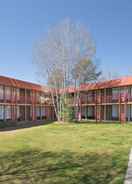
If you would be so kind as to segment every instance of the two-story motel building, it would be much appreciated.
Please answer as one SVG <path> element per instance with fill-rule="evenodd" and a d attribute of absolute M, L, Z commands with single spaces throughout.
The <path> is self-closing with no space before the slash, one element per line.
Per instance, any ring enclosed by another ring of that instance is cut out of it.
<path fill-rule="evenodd" d="M 79 104 L 77 104 L 75 97 L 76 89 L 72 88 L 68 91 L 70 100 L 70 104 L 76 112 L 76 106 L 79 105 L 80 112 L 81 116 L 81 119 L 95 120 L 100 121 L 119 121 L 123 122 L 132 121 L 132 77 L 124 77 L 124 78 L 107 81 L 103 82 L 88 84 L 81 85 L 78 90 L 79 90 L 80 96 Z M 50 93 L 47 87 L 43 87 L 40 85 L 27 82 L 6 77 L 0 75 L 0 121 L 20 121 L 43 120 L 55 120 L 55 115 Z"/>
<path fill-rule="evenodd" d="M 0 120 L 6 120 L 21 121 L 40 120 L 44 119 L 51 120 L 55 119 L 53 111 L 53 107 L 50 100 L 49 96 L 49 92 L 46 87 L 43 87 L 39 85 L 23 81 L 10 78 L 6 77 L 0 76 Z"/>

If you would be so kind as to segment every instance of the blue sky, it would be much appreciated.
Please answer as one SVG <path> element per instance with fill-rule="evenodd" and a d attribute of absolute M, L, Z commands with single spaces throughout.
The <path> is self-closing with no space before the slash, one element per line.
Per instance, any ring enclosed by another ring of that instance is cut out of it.
<path fill-rule="evenodd" d="M 32 63 L 32 49 L 35 42 L 51 27 L 66 18 L 71 18 L 74 22 L 79 22 L 85 25 L 90 32 L 96 44 L 96 50 L 97 48 L 96 57 L 100 62 L 100 66 L 106 76 L 110 71 L 114 74 L 125 75 L 132 74 L 132 0 L 1 0 L 0 3 L 0 75 L 4 75 L 34 82 L 38 82 L 38 79 L 34 65 Z"/>

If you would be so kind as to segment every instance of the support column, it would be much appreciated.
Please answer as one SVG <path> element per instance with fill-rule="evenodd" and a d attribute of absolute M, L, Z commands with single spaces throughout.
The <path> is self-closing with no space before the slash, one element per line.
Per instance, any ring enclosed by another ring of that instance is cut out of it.
<path fill-rule="evenodd" d="M 130 121 L 131 108 L 131 105 L 128 105 L 128 121 Z"/>
<path fill-rule="evenodd" d="M 3 86 L 3 100 L 4 104 L 6 101 L 6 97 L 5 90 L 5 86 Z"/>
<path fill-rule="evenodd" d="M 31 119 L 34 120 L 34 115 L 33 102 L 33 91 L 31 91 L 31 108 L 32 112 L 31 115 Z"/>
<path fill-rule="evenodd" d="M 6 109 L 4 104 L 3 106 L 3 112 L 4 110 L 3 117 L 4 121 L 6 121 L 6 116 L 5 118 L 6 112 L 5 111 Z"/>
<path fill-rule="evenodd" d="M 14 115 L 14 105 L 11 105 L 11 120 L 15 120 Z"/>
<path fill-rule="evenodd" d="M 95 92 L 95 101 L 96 99 L 95 103 L 96 101 L 95 106 L 95 114 L 96 124 L 98 122 L 97 115 L 97 89 Z"/>
<path fill-rule="evenodd" d="M 42 105 L 40 105 L 40 120 L 42 120 Z"/>
<path fill-rule="evenodd" d="M 106 104 L 107 102 L 106 97 L 107 99 L 106 94 L 107 96 L 106 91 L 106 87 L 104 90 L 104 100 L 105 98 L 104 103 L 105 103 L 104 108 L 104 121 L 106 121 Z"/>
<path fill-rule="evenodd" d="M 14 95 L 15 108 L 15 118 L 17 121 L 18 116 L 17 118 L 17 114 L 18 106 L 17 108 L 18 103 L 17 98 L 17 88 L 15 88 L 15 95 L 14 93 L 15 97 Z M 20 113 L 20 112 L 19 111 L 19 113 Z"/>
<path fill-rule="evenodd" d="M 124 109 L 124 121 L 126 124 L 127 118 L 127 103 L 125 103 L 124 106 L 125 106 Z"/>
<path fill-rule="evenodd" d="M 119 120 L 121 123 L 121 104 L 119 104 Z"/>
<path fill-rule="evenodd" d="M 26 113 L 26 99 L 27 101 L 26 94 L 26 88 L 25 91 L 25 100 L 24 104 L 25 108 L 25 122 L 27 120 Z"/>
<path fill-rule="evenodd" d="M 83 107 L 85 108 L 85 119 L 87 119 L 87 106 Z"/>

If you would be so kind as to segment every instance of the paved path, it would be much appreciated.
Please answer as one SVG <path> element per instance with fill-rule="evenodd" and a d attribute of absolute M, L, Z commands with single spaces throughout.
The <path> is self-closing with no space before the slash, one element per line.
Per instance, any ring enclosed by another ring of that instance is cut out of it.
<path fill-rule="evenodd" d="M 13 135 L 17 133 L 20 134 L 18 133 L 28 131 L 32 129 L 38 129 L 42 127 L 40 126 L 33 126 L 31 127 L 25 127 L 27 128 L 23 127 L 25 128 L 11 129 L 12 130 L 5 129 L 1 131 L 0 130 L 0 135 L 4 135 L 2 134 L 7 135 L 8 134 Z"/>
<path fill-rule="evenodd" d="M 124 184 L 132 184 L 132 149 L 131 149 L 129 157 L 128 167 L 127 172 L 125 178 Z"/>

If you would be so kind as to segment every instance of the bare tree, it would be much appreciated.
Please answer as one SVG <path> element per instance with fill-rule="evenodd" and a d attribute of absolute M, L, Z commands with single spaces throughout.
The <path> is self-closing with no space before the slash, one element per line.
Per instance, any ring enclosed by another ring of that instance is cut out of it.
<path fill-rule="evenodd" d="M 93 60 L 88 60 L 84 59 L 80 61 L 76 64 L 75 65 L 72 72 L 73 78 L 73 79 L 75 82 L 75 87 L 76 85 L 80 86 L 80 84 L 90 82 L 88 81 L 93 81 L 97 80 L 97 79 L 101 74 L 100 70 L 99 72 L 97 66 L 94 62 L 91 61 Z"/>
<path fill-rule="evenodd" d="M 75 86 L 75 88 L 77 88 L 82 84 L 84 84 L 90 82 L 97 82 L 97 80 L 100 76 L 101 75 L 101 71 L 98 71 L 98 65 L 91 60 L 89 59 L 90 60 L 86 59 L 84 59 L 80 61 L 76 64 L 75 65 L 72 72 L 74 82 Z M 79 90 L 75 90 L 77 91 L 74 98 L 75 98 L 76 104 L 79 104 L 77 105 L 76 106 L 76 112 L 79 113 L 80 113 L 80 92 Z"/>
<path fill-rule="evenodd" d="M 45 38 L 39 41 L 35 50 L 35 62 L 41 75 L 45 82 L 45 78 L 47 79 L 49 88 L 50 88 L 52 98 L 56 115 L 58 122 L 61 118 L 60 116 L 61 106 L 61 102 L 59 97 L 60 93 L 64 96 L 64 97 L 66 101 L 66 91 L 67 87 L 71 85 L 73 81 L 72 80 L 73 78 L 72 73 L 74 68 L 83 60 L 88 60 L 88 61 L 92 58 L 95 53 L 95 46 L 93 42 L 89 33 L 85 27 L 79 24 L 75 23 L 70 20 L 66 19 L 59 24 L 55 26 L 50 30 L 49 31 Z"/>

